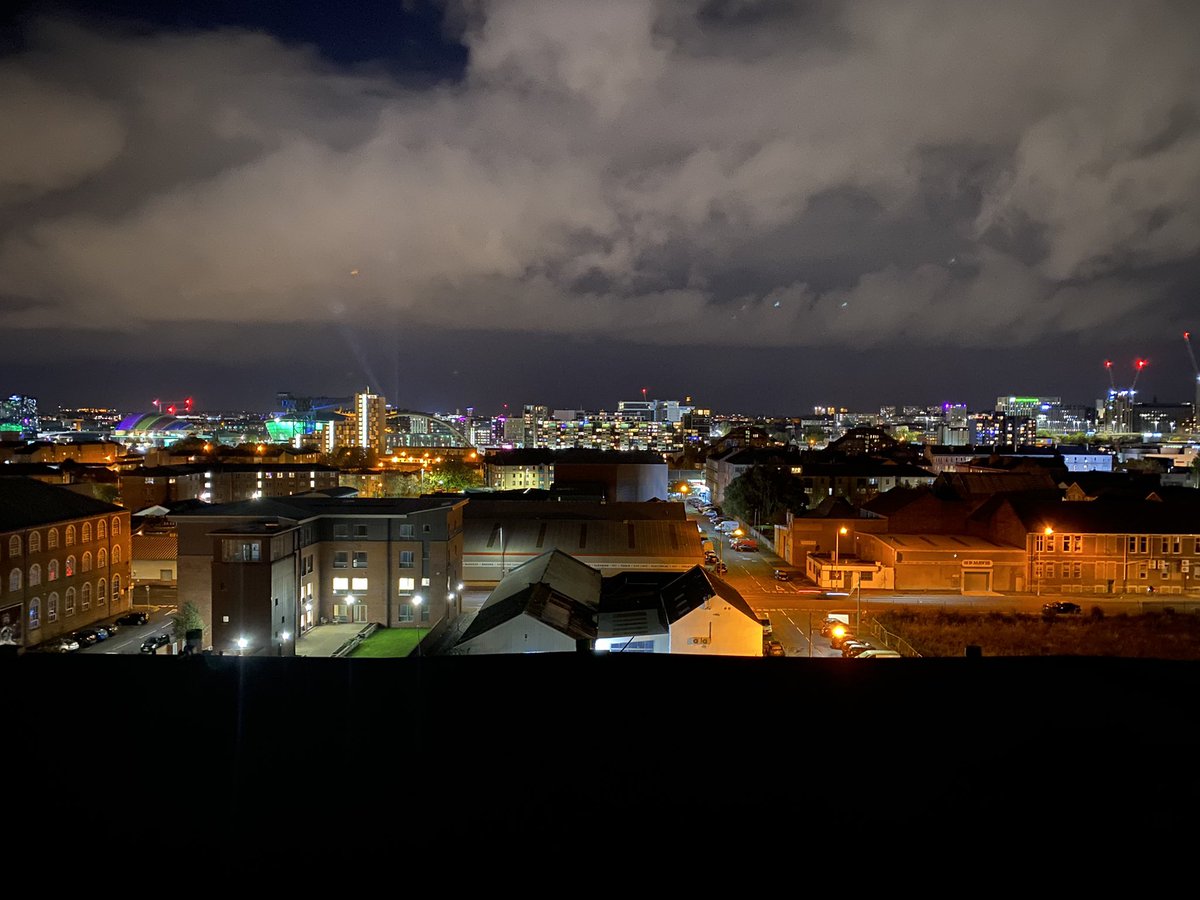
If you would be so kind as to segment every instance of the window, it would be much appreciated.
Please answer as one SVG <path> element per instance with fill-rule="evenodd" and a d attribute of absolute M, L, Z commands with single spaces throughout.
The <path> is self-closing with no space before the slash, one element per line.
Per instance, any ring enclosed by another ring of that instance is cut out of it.
<path fill-rule="evenodd" d="M 106 568 L 108 563 L 107 556 L 107 552 L 104 548 L 98 549 L 97 558 L 97 566 L 100 568 Z"/>
<path fill-rule="evenodd" d="M 76 573 L 76 561 L 74 556 L 71 555 L 67 557 L 65 564 L 65 577 L 73 577 Z"/>
<path fill-rule="evenodd" d="M 84 522 L 81 527 L 81 533 L 80 537 L 81 543 L 90 543 L 92 538 L 91 526 L 90 523 Z"/>
<path fill-rule="evenodd" d="M 1148 553 L 1148 542 L 1149 540 L 1147 536 L 1138 536 L 1138 552 L 1143 553 Z"/>
<path fill-rule="evenodd" d="M 21 571 L 18 569 L 13 569 L 10 574 L 9 581 L 9 591 L 20 591 L 22 583 Z"/>
<path fill-rule="evenodd" d="M 356 577 L 351 579 L 351 587 L 353 591 L 364 591 L 368 590 L 368 579 L 364 577 Z"/>
<path fill-rule="evenodd" d="M 1127 545 L 1127 549 L 1130 554 L 1136 552 L 1136 536 L 1128 536 Z"/>
<path fill-rule="evenodd" d="M 347 524 L 342 523 L 334 525 L 334 538 L 344 540 L 349 538 L 349 529 Z"/>
<path fill-rule="evenodd" d="M 430 620 L 430 609 L 428 603 L 425 603 L 420 606 L 420 621 L 427 624 Z"/>
<path fill-rule="evenodd" d="M 1046 552 L 1055 552 L 1056 546 L 1056 536 L 1052 534 L 1046 536 Z"/>
<path fill-rule="evenodd" d="M 346 577 L 333 577 L 333 590 L 336 592 L 347 592 L 349 589 L 349 579 Z"/>
<path fill-rule="evenodd" d="M 31 553 L 40 552 L 41 546 L 40 532 L 35 531 L 30 533 L 28 538 L 29 552 Z"/>
<path fill-rule="evenodd" d="M 113 575 L 111 583 L 111 595 L 114 602 L 119 601 L 121 593 L 121 579 L 119 575 Z"/>
<path fill-rule="evenodd" d="M 58 579 L 59 575 L 59 564 L 57 560 L 50 560 L 47 565 L 47 581 L 54 581 Z"/>
<path fill-rule="evenodd" d="M 1056 577 L 1056 563 L 1050 562 L 1045 564 L 1045 577 L 1051 579 Z"/>
<path fill-rule="evenodd" d="M 1163 536 L 1160 540 L 1160 552 L 1165 555 L 1169 552 L 1170 540 L 1168 536 Z"/>
<path fill-rule="evenodd" d="M 85 552 L 82 557 L 81 567 L 83 572 L 89 572 L 92 568 L 92 556 L 90 552 Z"/>
<path fill-rule="evenodd" d="M 121 563 L 122 556 L 121 545 L 117 544 L 112 547 L 112 563 L 114 566 Z"/>
<path fill-rule="evenodd" d="M 22 555 L 22 547 L 20 537 L 15 535 L 10 538 L 9 545 L 9 554 L 10 558 Z"/>
<path fill-rule="evenodd" d="M 357 524 L 354 526 L 355 530 L 355 535 L 356 539 L 366 538 L 368 535 L 368 526 L 365 524 Z"/>
<path fill-rule="evenodd" d="M 335 551 L 333 565 L 336 568 L 346 568 L 349 564 L 349 551 Z"/>
<path fill-rule="evenodd" d="M 411 591 L 415 590 L 415 579 L 408 577 L 400 577 L 398 584 L 398 589 L 401 591 Z"/>
<path fill-rule="evenodd" d="M 1178 556 L 1181 552 L 1182 544 L 1182 539 L 1179 535 L 1172 538 L 1172 553 Z"/>
<path fill-rule="evenodd" d="M 1072 552 L 1077 553 L 1082 553 L 1082 535 L 1072 535 Z"/>
<path fill-rule="evenodd" d="M 353 562 L 352 564 L 354 568 L 365 568 L 368 566 L 367 551 L 355 551 L 353 555 Z"/>
<path fill-rule="evenodd" d="M 399 527 L 399 537 L 413 537 L 413 524 L 401 524 Z"/>
<path fill-rule="evenodd" d="M 427 524 L 424 524 L 422 529 L 424 534 L 425 533 L 430 533 L 432 529 L 431 530 L 431 525 Z"/>
<path fill-rule="evenodd" d="M 97 521 L 96 532 L 97 539 L 104 539 L 106 536 L 106 524 L 104 520 Z"/>
<path fill-rule="evenodd" d="M 29 623 L 28 627 L 31 629 L 40 629 L 40 600 L 36 597 L 30 600 L 28 616 Z"/>
<path fill-rule="evenodd" d="M 41 584 L 41 566 L 35 563 L 30 566 L 29 570 L 28 585 L 31 587 Z"/>
<path fill-rule="evenodd" d="M 92 596 L 92 587 L 90 583 L 85 582 L 82 586 L 80 592 L 81 604 L 81 609 L 86 610 L 90 608 Z"/>
<path fill-rule="evenodd" d="M 399 565 L 400 568 L 412 568 L 414 565 L 414 555 L 412 551 L 401 551 Z"/>
<path fill-rule="evenodd" d="M 1039 553 L 1044 552 L 1046 545 L 1046 541 L 1045 536 L 1040 534 L 1035 536 L 1034 545 L 1034 550 Z"/>
<path fill-rule="evenodd" d="M 98 583 L 97 588 L 97 602 L 103 604 L 107 602 L 107 583 L 105 579 L 101 578 Z"/>
<path fill-rule="evenodd" d="M 121 534 L 120 519 L 117 517 L 113 517 L 111 521 L 111 534 L 115 537 Z"/>
<path fill-rule="evenodd" d="M 48 531 L 47 538 L 47 545 L 48 549 L 56 549 L 58 546 L 58 531 L 56 528 L 52 528 Z"/>
<path fill-rule="evenodd" d="M 221 541 L 222 549 L 222 562 L 242 563 L 257 562 L 261 561 L 261 544 L 257 541 L 252 541 L 237 539 L 227 539 Z M 113 565 L 119 563 L 119 545 L 113 545 Z"/>
<path fill-rule="evenodd" d="M 1072 564 L 1072 577 L 1075 579 L 1082 579 L 1082 563 L 1077 561 Z"/>
<path fill-rule="evenodd" d="M 424 577 L 420 580 L 423 587 L 430 587 L 430 580 L 428 577 Z"/>
<path fill-rule="evenodd" d="M 65 545 L 70 546 L 75 544 L 76 532 L 74 525 L 68 525 L 65 530 Z"/>
<path fill-rule="evenodd" d="M 58 602 L 59 598 L 57 593 L 51 593 L 48 598 L 47 603 L 47 617 L 49 622 L 53 623 L 57 621 L 58 613 Z"/>
<path fill-rule="evenodd" d="M 65 616 L 71 616 L 75 614 L 75 607 L 76 593 L 75 588 L 72 587 L 67 589 L 65 596 Z"/>
<path fill-rule="evenodd" d="M 413 608 L 411 604 L 405 603 L 399 604 L 398 621 L 401 622 L 413 622 Z"/>

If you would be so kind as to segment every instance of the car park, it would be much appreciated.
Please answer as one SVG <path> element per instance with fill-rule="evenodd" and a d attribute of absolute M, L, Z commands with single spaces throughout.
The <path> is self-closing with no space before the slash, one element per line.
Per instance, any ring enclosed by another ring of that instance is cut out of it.
<path fill-rule="evenodd" d="M 742 538 L 732 541 L 731 545 L 734 550 L 741 552 L 757 552 L 759 548 L 755 540 Z"/>
<path fill-rule="evenodd" d="M 159 648 L 170 643 L 170 637 L 166 634 L 155 634 L 145 639 L 142 643 L 140 649 L 142 653 L 156 653 Z"/>
<path fill-rule="evenodd" d="M 92 626 L 98 642 L 106 640 L 110 637 L 110 633 L 107 627 L 103 625 Z"/>
<path fill-rule="evenodd" d="M 1055 601 L 1042 605 L 1043 613 L 1052 615 L 1060 613 L 1069 614 L 1077 614 L 1082 611 L 1080 605 L 1069 601 Z"/>
<path fill-rule="evenodd" d="M 868 650 L 875 649 L 873 645 L 865 641 L 857 639 L 843 641 L 841 648 L 842 656 L 848 658 L 852 658 Z"/>
<path fill-rule="evenodd" d="M 81 629 L 73 633 L 72 637 L 79 643 L 81 649 L 96 644 L 99 639 L 98 632 L 92 627 Z"/>
<path fill-rule="evenodd" d="M 116 624 L 123 626 L 139 626 L 147 624 L 149 618 L 147 613 L 139 611 L 131 611 L 119 617 L 115 620 Z"/>

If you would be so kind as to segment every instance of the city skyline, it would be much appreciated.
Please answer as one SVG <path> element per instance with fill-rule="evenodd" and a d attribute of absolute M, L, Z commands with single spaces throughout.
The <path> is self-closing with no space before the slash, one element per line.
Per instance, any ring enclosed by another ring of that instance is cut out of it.
<path fill-rule="evenodd" d="M 148 410 L 156 396 L 195 396 L 200 409 L 268 409 L 277 391 L 342 396 L 370 387 L 399 406 L 431 411 L 516 409 L 527 402 L 598 410 L 649 394 L 752 415 L 799 415 L 820 404 L 867 410 L 884 404 L 957 402 L 986 410 L 1000 393 L 1053 393 L 1066 404 L 1093 405 L 1110 386 L 1128 387 L 1138 358 L 1150 360 L 1137 385 L 1142 399 L 1191 403 L 1196 377 L 1181 334 L 1200 329 L 1200 101 L 1194 46 L 1200 8 L 1178 3 L 945 4 L 644 2 L 365 2 L 343 10 L 300 1 L 281 12 L 257 4 L 211 3 L 193 11 L 141 0 L 31 1 L 12 6 L 0 21 L 0 143 L 7 163 L 0 175 L 0 392 L 37 395 L 47 407 L 76 403 Z"/>

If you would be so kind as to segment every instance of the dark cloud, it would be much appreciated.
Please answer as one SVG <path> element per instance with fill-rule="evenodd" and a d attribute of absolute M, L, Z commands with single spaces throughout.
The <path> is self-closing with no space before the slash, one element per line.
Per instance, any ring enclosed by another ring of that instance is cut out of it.
<path fill-rule="evenodd" d="M 942 401 L 942 376 L 975 404 L 1011 390 L 1092 397 L 1088 360 L 1164 348 L 1164 383 L 1186 396 L 1190 375 L 1178 335 L 1194 323 L 1200 223 L 1200 74 L 1194 49 L 1200 6 L 1168 2 L 1008 3 L 566 2 L 380 4 L 376 16 L 245 19 L 242 6 L 210 4 L 185 16 L 130 3 L 111 8 L 30 5 L 4 28 L 0 72 L 0 283 L 15 302 L 0 303 L 0 329 L 12 336 L 0 374 L 8 381 L 52 357 L 94 373 L 96 361 L 118 358 L 195 381 L 245 369 L 229 386 L 268 395 L 312 377 L 399 380 L 396 366 L 469 347 L 473 357 L 421 393 L 439 407 L 512 401 L 609 406 L 645 378 L 615 376 L 649 370 L 662 388 L 728 404 L 746 393 L 705 364 L 715 348 L 755 374 L 754 406 L 781 412 L 822 400 L 871 404 L 883 385 Z M 118 365 L 88 384 L 127 398 L 134 373 Z M 794 369 L 797 358 L 865 367 L 852 378 Z M 1016 385 L 1055 346 L 1043 384 Z M 948 360 L 976 361 L 947 374 Z"/>

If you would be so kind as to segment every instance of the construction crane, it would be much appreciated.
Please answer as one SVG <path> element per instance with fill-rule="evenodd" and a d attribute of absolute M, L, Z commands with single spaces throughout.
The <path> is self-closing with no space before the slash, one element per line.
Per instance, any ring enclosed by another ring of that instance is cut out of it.
<path fill-rule="evenodd" d="M 1195 396 L 1193 406 L 1193 433 L 1200 433 L 1200 366 L 1198 366 L 1196 357 L 1190 341 L 1190 332 L 1184 331 L 1183 336 L 1195 377 Z"/>
<path fill-rule="evenodd" d="M 1143 359 L 1138 359 L 1135 363 L 1136 370 L 1133 381 L 1130 388 L 1130 392 L 1132 395 L 1135 391 L 1137 381 L 1142 371 L 1147 364 L 1147 360 Z"/>

